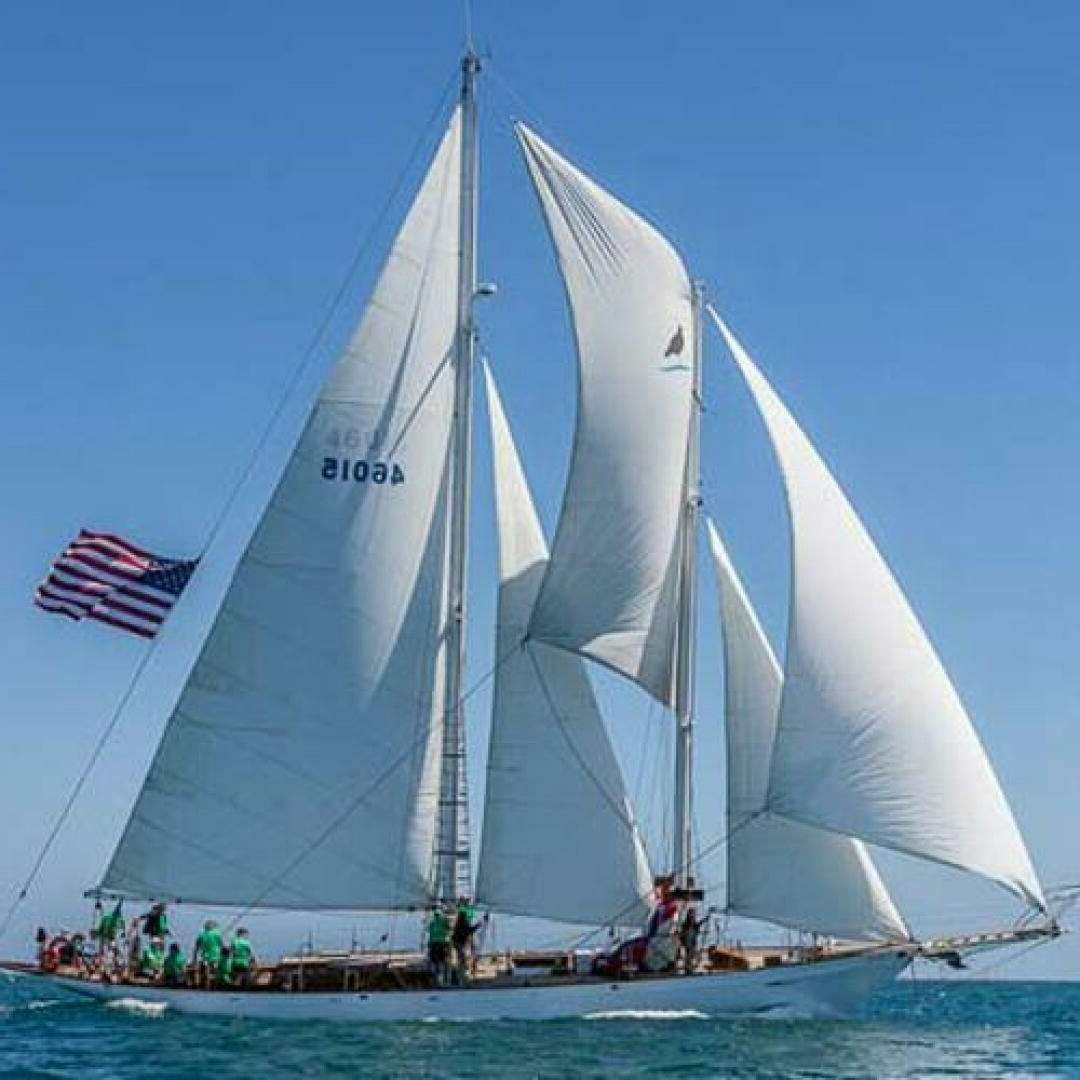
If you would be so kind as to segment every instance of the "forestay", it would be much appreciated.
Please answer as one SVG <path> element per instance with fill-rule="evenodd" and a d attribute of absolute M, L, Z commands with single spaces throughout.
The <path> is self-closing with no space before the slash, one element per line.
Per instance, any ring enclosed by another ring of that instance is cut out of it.
<path fill-rule="evenodd" d="M 546 544 L 493 379 L 486 370 L 498 528 L 500 577 L 494 693 L 482 842 L 477 887 L 478 901 L 498 911 L 576 923 L 632 925 L 644 919 L 652 879 L 620 770 L 581 659 L 536 641 L 522 641 L 547 559 Z"/>
<path fill-rule="evenodd" d="M 184 687 L 103 884 L 119 893 L 213 903 L 300 908 L 401 908 L 424 903 L 429 895 L 443 702 L 438 656 L 446 619 L 445 484 L 452 399 L 449 358 L 454 333 L 458 264 L 460 121 L 455 113 L 352 339 L 322 387 L 297 446 L 236 570 L 196 664 Z"/>
<path fill-rule="evenodd" d="M 723 645 L 727 758 L 727 912 L 848 939 L 903 939 L 909 936 L 903 921 L 863 845 L 859 841 L 771 814 L 764 808 L 782 689 L 781 669 L 714 524 L 708 521 L 709 544 L 719 590 Z"/>
<path fill-rule="evenodd" d="M 679 256 L 658 232 L 549 147 L 526 127 L 518 124 L 518 137 L 551 233 L 569 299 L 578 352 L 578 410 L 569 477 L 548 566 L 529 627 L 530 637 L 592 658 L 633 679 L 666 705 L 671 700 L 673 643 L 676 625 L 677 536 L 691 405 L 692 326 L 689 281 Z"/>
<path fill-rule="evenodd" d="M 835 480 L 789 412 L 722 320 L 712 312 L 766 424 L 784 478 L 792 536 L 792 597 L 782 700 L 767 803 L 775 813 L 986 876 L 1040 909 L 1045 907 L 1042 891 L 1007 802 L 957 694 L 901 590 Z"/>

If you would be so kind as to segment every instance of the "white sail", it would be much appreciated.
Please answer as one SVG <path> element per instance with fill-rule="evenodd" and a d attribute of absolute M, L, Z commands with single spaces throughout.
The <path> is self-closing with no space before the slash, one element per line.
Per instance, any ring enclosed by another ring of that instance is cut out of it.
<path fill-rule="evenodd" d="M 782 690 L 781 669 L 713 522 L 708 522 L 709 543 L 719 590 L 723 641 L 727 756 L 727 911 L 846 939 L 905 939 L 909 933 L 864 846 L 858 840 L 776 816 L 764 809 Z"/>
<path fill-rule="evenodd" d="M 402 908 L 424 903 L 429 894 L 443 703 L 439 658 L 446 616 L 446 482 L 453 376 L 449 361 L 455 329 L 459 253 L 460 121 L 455 113 L 388 258 L 359 326 L 320 392 L 299 442 L 235 572 L 211 630 L 179 700 L 102 885 L 111 892 L 213 903 L 311 909 Z"/>
<path fill-rule="evenodd" d="M 491 373 L 485 369 L 491 430 L 499 545 L 499 592 L 494 699 L 477 897 L 480 902 L 498 911 L 577 923 L 629 925 L 642 922 L 651 888 L 651 875 L 619 767 L 581 659 L 536 641 L 523 642 L 526 626 L 547 561 L 547 547 Z"/>
<path fill-rule="evenodd" d="M 592 658 L 633 679 L 666 705 L 671 700 L 673 646 L 676 623 L 677 535 L 690 415 L 692 335 L 690 284 L 679 256 L 657 231 L 550 148 L 531 131 L 518 124 L 518 137 L 551 233 L 568 294 L 578 351 L 578 413 L 570 471 L 549 565 L 530 624 L 530 637 Z"/>
<path fill-rule="evenodd" d="M 1042 891 L 1008 804 L 957 694 L 903 594 L 845 496 L 805 435 L 733 334 L 713 310 L 714 317 L 764 419 L 783 474 L 792 534 L 792 595 L 782 702 L 769 784 L 768 808 L 784 816 L 983 875 L 1040 908 L 1045 907 Z"/>

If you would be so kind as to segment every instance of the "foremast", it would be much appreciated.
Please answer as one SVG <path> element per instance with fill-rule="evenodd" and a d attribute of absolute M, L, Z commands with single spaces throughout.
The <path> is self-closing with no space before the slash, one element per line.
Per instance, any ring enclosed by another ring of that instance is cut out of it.
<path fill-rule="evenodd" d="M 683 523 L 680 534 L 678 607 L 674 698 L 676 730 L 674 800 L 674 823 L 672 869 L 677 887 L 685 890 L 690 884 L 693 855 L 693 781 L 694 669 L 696 649 L 696 613 L 697 609 L 696 566 L 697 538 L 701 503 L 700 484 L 700 431 L 703 285 L 695 280 L 692 285 L 691 364 L 691 407 L 682 506 Z"/>
<path fill-rule="evenodd" d="M 476 289 L 478 138 L 476 83 L 481 63 L 470 45 L 461 62 L 461 203 L 459 229 L 459 272 L 455 345 L 453 362 L 455 375 L 450 475 L 451 495 L 449 528 L 447 640 L 445 654 L 445 705 L 436 850 L 435 897 L 448 903 L 469 890 L 471 875 L 468 830 L 464 714 L 462 705 L 467 593 L 467 560 L 471 471 L 472 378 L 476 338 L 473 311 Z"/>

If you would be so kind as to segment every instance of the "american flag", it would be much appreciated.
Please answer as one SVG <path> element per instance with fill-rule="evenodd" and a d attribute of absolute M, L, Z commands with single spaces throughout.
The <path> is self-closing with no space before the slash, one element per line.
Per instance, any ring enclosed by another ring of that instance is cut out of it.
<path fill-rule="evenodd" d="M 161 558 L 136 546 L 115 534 L 89 531 L 84 529 L 51 565 L 49 575 L 36 589 L 34 603 L 45 610 L 65 615 L 75 620 L 90 617 L 147 638 L 153 638 L 194 571 L 197 561 Z"/>

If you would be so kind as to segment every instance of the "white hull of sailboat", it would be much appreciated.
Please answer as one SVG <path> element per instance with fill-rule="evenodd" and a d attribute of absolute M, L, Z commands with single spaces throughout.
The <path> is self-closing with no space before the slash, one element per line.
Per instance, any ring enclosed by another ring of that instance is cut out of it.
<path fill-rule="evenodd" d="M 109 1002 L 132 1001 L 185 1013 L 267 1020 L 348 1022 L 530 1020 L 690 1012 L 707 1016 L 778 1013 L 813 1016 L 841 1016 L 849 1013 L 870 995 L 895 979 L 912 962 L 909 950 L 883 950 L 848 958 L 732 973 L 558 985 L 360 993 L 213 992 L 98 983 L 57 976 L 33 975 L 82 995 Z"/>

